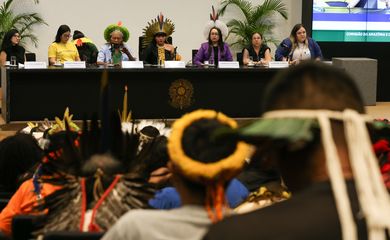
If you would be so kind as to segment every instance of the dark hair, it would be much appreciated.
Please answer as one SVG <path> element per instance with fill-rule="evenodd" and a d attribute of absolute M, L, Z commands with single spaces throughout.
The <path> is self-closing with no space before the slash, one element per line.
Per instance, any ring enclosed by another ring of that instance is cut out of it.
<path fill-rule="evenodd" d="M 71 30 L 69 26 L 67 25 L 61 25 L 58 29 L 55 39 L 55 40 L 56 43 L 60 43 L 61 42 L 61 38 L 62 34 L 64 34 L 66 32 L 71 32 Z"/>
<path fill-rule="evenodd" d="M 0 184 L 3 188 L 3 191 L 14 192 L 17 188 L 20 182 L 22 175 L 26 173 L 36 164 L 40 161 L 43 156 L 43 152 L 35 139 L 32 135 L 19 133 L 15 135 L 7 137 L 0 142 Z"/>
<path fill-rule="evenodd" d="M 169 158 L 167 149 L 167 145 L 168 139 L 163 135 L 161 135 L 156 137 L 152 140 L 144 145 L 141 150 L 137 157 L 136 161 L 133 162 L 135 163 L 133 166 L 136 172 L 142 173 L 144 175 L 145 179 L 149 179 L 151 173 L 155 170 L 159 168 L 167 166 Z"/>
<path fill-rule="evenodd" d="M 85 37 L 85 36 L 81 31 L 77 30 L 75 30 L 73 34 L 73 40 Z"/>
<path fill-rule="evenodd" d="M 223 54 L 224 48 L 224 44 L 221 30 L 220 29 L 216 27 L 212 27 L 209 32 L 208 37 L 209 48 L 208 51 L 208 56 L 210 56 L 212 47 L 212 43 L 210 39 L 211 33 L 212 30 L 215 29 L 217 30 L 219 36 L 218 45 L 221 51 L 221 54 Z"/>
<path fill-rule="evenodd" d="M 251 36 L 251 40 L 255 34 L 259 34 L 262 40 L 263 38 L 263 37 L 262 33 L 258 32 L 253 32 Z"/>
<path fill-rule="evenodd" d="M 299 23 L 295 25 L 292 29 L 290 34 L 290 38 L 293 43 L 295 43 L 297 41 L 296 38 L 296 34 L 300 28 L 306 28 L 302 25 L 304 24 Z"/>
<path fill-rule="evenodd" d="M 290 68 L 277 75 L 272 81 L 266 89 L 263 102 L 263 112 L 280 109 L 326 109 L 330 110 L 341 111 L 347 108 L 353 109 L 361 113 L 365 112 L 362 98 L 359 91 L 352 78 L 342 70 L 322 63 L 314 62 L 306 62 Z"/>
<path fill-rule="evenodd" d="M 182 146 L 184 151 L 187 156 L 197 161 L 205 163 L 211 163 L 216 162 L 230 155 L 235 151 L 237 143 L 235 139 L 221 138 L 215 139 L 213 135 L 217 129 L 226 128 L 232 129 L 231 127 L 221 123 L 215 119 L 201 119 L 194 122 L 184 130 L 182 140 Z M 203 184 L 191 181 L 184 176 L 181 176 L 182 181 L 192 192 L 196 192 L 201 194 L 205 194 L 205 187 Z"/>
<path fill-rule="evenodd" d="M 154 34 L 152 41 L 153 46 L 154 45 L 157 45 L 156 37 L 159 36 L 163 36 L 167 37 L 165 39 L 165 43 L 168 43 L 168 38 L 166 33 L 160 32 L 156 32 L 158 33 Z"/>
<path fill-rule="evenodd" d="M 9 30 L 9 31 L 5 33 L 1 47 L 1 51 L 4 51 L 9 48 L 12 47 L 12 43 L 11 40 L 13 36 L 17 33 L 19 33 L 19 31 L 15 29 L 13 29 Z"/>
<path fill-rule="evenodd" d="M 188 127 L 184 130 L 183 134 L 182 143 L 183 149 L 187 156 L 191 157 L 191 158 L 204 163 L 210 163 L 215 162 L 219 160 L 228 156 L 234 152 L 236 147 L 236 142 L 231 140 L 223 139 L 214 140 L 211 136 L 216 129 L 227 126 L 214 119 L 201 119 L 194 122 Z"/>

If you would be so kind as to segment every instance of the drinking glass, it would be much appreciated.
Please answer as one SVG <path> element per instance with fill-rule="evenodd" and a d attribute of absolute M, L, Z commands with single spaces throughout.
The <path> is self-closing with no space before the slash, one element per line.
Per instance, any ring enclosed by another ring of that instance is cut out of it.
<path fill-rule="evenodd" d="M 17 60 L 16 56 L 11 56 L 10 59 L 10 65 L 13 66 L 17 66 Z"/>
<path fill-rule="evenodd" d="M 249 56 L 249 60 L 248 65 L 253 65 L 254 64 L 253 61 L 253 57 L 251 56 Z"/>

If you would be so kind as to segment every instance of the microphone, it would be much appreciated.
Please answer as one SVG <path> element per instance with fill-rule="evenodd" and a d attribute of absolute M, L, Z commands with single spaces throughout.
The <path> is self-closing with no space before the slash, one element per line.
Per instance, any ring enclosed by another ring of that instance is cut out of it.
<path fill-rule="evenodd" d="M 176 61 L 177 49 L 177 47 L 174 48 L 173 60 Z"/>

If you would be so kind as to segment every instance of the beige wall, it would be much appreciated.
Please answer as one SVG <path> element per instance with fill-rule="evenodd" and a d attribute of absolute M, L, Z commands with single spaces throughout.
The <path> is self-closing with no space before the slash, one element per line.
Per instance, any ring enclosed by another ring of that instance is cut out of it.
<path fill-rule="evenodd" d="M 191 49 L 197 49 L 204 40 L 203 35 L 203 29 L 209 18 L 209 14 L 211 10 L 211 5 L 218 6 L 221 0 L 140 0 L 113 0 L 109 1 L 95 0 L 68 0 L 64 1 L 52 0 L 40 0 L 39 4 L 35 5 L 26 0 L 18 0 L 16 5 L 21 9 L 25 11 L 34 11 L 40 13 L 49 25 L 37 27 L 35 31 L 39 38 L 39 47 L 27 46 L 28 50 L 36 53 L 38 61 L 47 61 L 47 48 L 54 38 L 59 25 L 66 24 L 70 26 L 72 31 L 76 29 L 83 32 L 95 42 L 98 47 L 104 43 L 103 32 L 107 25 L 121 21 L 128 27 L 131 35 L 128 43 L 133 50 L 136 56 L 138 56 L 138 36 L 142 35 L 142 30 L 151 19 L 156 17 L 161 10 L 164 15 L 173 20 L 176 26 L 176 32 L 173 34 L 174 44 L 178 46 L 178 51 L 184 58 L 187 61 L 191 59 Z M 280 18 L 274 18 L 278 26 L 275 32 L 275 37 L 281 40 L 289 34 L 291 27 L 301 19 L 301 10 L 302 0 L 284 0 L 289 10 L 289 19 L 286 21 Z M 230 8 L 229 17 L 236 11 Z M 252 0 L 253 4 L 257 4 L 263 0 L 259 1 Z"/>

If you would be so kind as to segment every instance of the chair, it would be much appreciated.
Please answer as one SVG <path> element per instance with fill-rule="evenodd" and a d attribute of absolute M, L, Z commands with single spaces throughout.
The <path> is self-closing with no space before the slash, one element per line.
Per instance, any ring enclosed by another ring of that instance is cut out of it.
<path fill-rule="evenodd" d="M 9 201 L 9 198 L 0 198 L 0 212 L 6 207 Z"/>
<path fill-rule="evenodd" d="M 192 64 L 194 64 L 195 57 L 198 51 L 198 49 L 192 49 Z"/>
<path fill-rule="evenodd" d="M 9 238 L 2 233 L 0 231 L 0 240 L 11 240 Z"/>
<path fill-rule="evenodd" d="M 243 65 L 243 56 L 242 52 L 237 52 L 236 54 L 237 60 L 239 63 L 239 65 Z"/>
<path fill-rule="evenodd" d="M 27 52 L 29 53 L 25 53 L 26 61 L 36 61 L 36 54 L 31 52 Z"/>
<path fill-rule="evenodd" d="M 73 240 L 96 240 L 101 239 L 104 234 L 105 233 L 87 232 L 71 232 L 59 231 L 57 232 L 51 232 L 44 234 L 43 240 L 66 240 L 68 239 Z"/>
<path fill-rule="evenodd" d="M 12 239 L 30 239 L 34 238 L 32 234 L 32 233 L 36 228 L 37 224 L 46 216 L 40 215 L 42 216 L 36 215 L 17 215 L 19 216 L 14 216 L 12 220 Z"/>
<path fill-rule="evenodd" d="M 143 46 L 143 42 L 144 36 L 140 36 L 139 38 L 138 49 L 138 57 L 140 61 L 143 61 L 144 59 L 143 52 L 145 48 Z M 167 42 L 170 44 L 172 44 L 173 41 L 171 36 L 170 35 L 167 39 Z"/>

